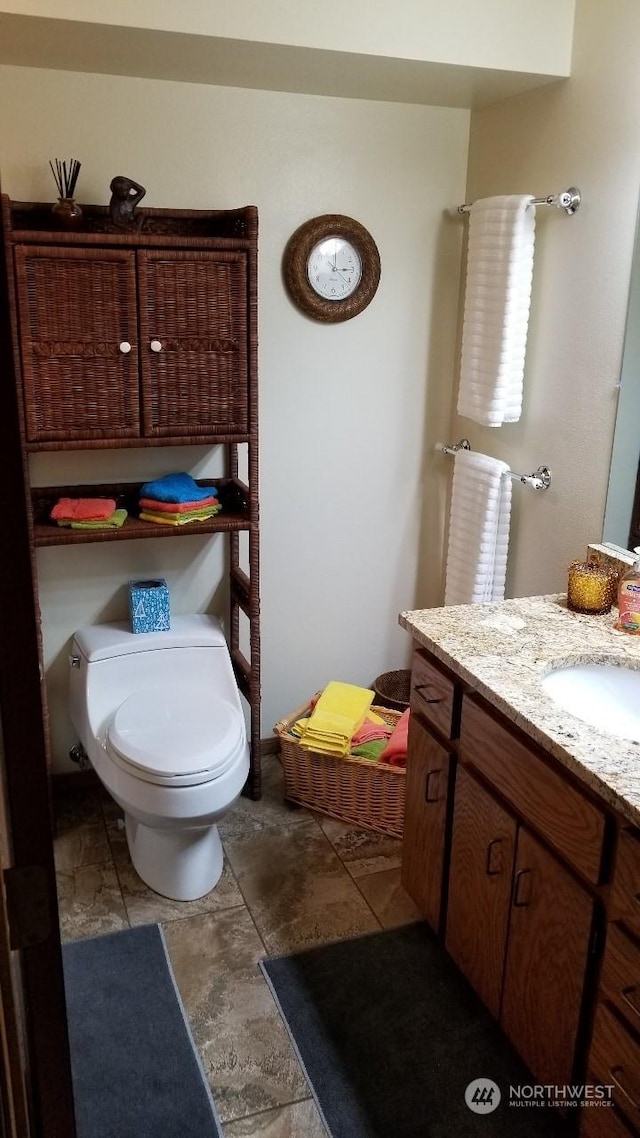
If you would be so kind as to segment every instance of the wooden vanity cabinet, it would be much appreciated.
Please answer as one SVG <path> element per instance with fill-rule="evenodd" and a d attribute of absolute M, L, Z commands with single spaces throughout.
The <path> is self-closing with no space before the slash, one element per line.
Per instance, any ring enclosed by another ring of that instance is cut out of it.
<path fill-rule="evenodd" d="M 609 906 L 609 920 L 599 982 L 598 996 L 588 1058 L 589 1076 L 593 1082 L 611 1085 L 616 1116 L 621 1115 L 629 1129 L 622 1132 L 640 1136 L 640 832 L 624 825 L 619 831 Z M 597 1128 L 601 1120 L 591 1118 L 593 1111 L 584 1110 L 580 1133 L 582 1137 L 595 1138 L 606 1130 Z"/>
<path fill-rule="evenodd" d="M 434 930 L 438 933 L 442 928 L 447 866 L 448 837 L 451 814 L 451 789 L 454 766 L 452 754 L 452 739 L 458 734 L 460 693 L 452 677 L 422 649 L 416 647 L 413 658 L 410 701 L 412 711 L 409 728 L 402 868 L 402 884 Z"/>
<path fill-rule="evenodd" d="M 416 645 L 413 658 L 402 881 L 433 927 L 443 935 L 445 946 L 540 1083 L 611 1085 L 614 1106 L 584 1106 L 579 1113 L 579 1138 L 640 1138 L 640 831 L 618 817 L 546 751 L 462 683 L 431 654 Z"/>

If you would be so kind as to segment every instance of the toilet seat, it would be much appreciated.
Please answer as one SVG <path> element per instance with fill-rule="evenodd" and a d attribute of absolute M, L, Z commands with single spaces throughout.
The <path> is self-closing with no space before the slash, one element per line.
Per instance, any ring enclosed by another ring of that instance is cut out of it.
<path fill-rule="evenodd" d="M 130 695 L 116 711 L 107 729 L 107 748 L 114 762 L 134 777 L 158 785 L 186 786 L 209 782 L 220 776 L 233 765 L 244 742 L 244 722 L 241 709 L 212 692 L 210 688 L 181 687 L 177 685 L 164 685 Z"/>

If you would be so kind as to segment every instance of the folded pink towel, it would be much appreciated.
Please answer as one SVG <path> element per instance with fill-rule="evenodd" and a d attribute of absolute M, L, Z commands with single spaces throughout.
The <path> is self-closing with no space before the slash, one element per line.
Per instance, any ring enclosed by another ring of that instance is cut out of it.
<path fill-rule="evenodd" d="M 376 740 L 388 739 L 391 736 L 393 728 L 386 724 L 378 724 L 366 719 L 352 737 L 352 746 L 356 746 Z"/>
<path fill-rule="evenodd" d="M 408 707 L 401 715 L 394 728 L 388 743 L 381 755 L 379 761 L 394 766 L 405 766 L 406 762 L 408 742 L 408 732 L 410 711 Z"/>
<path fill-rule="evenodd" d="M 209 496 L 198 501 L 175 503 L 163 502 L 159 500 L 143 497 L 139 498 L 139 504 L 142 509 L 149 510 L 155 512 L 182 513 L 205 508 L 211 505 L 217 504 L 218 500 L 215 496 Z"/>
<path fill-rule="evenodd" d="M 116 509 L 116 501 L 112 499 L 96 498 L 69 498 L 61 497 L 51 511 L 50 516 L 52 520 L 64 520 L 77 521 L 96 520 L 109 518 Z"/>

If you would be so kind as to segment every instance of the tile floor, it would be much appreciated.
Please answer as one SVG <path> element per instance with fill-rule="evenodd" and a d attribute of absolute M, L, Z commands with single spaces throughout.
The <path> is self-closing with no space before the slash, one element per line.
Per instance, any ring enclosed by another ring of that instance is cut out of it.
<path fill-rule="evenodd" d="M 55 845 L 62 940 L 68 941 L 151 922 L 162 923 L 175 975 L 224 1127 L 225 1138 L 324 1138 L 325 1132 L 278 1011 L 258 965 L 258 959 L 414 921 L 420 915 L 400 884 L 400 842 L 284 804 L 280 762 L 272 755 L 265 761 L 263 799 L 256 803 L 242 798 L 219 826 L 226 857 L 223 877 L 214 891 L 200 901 L 181 903 L 162 898 L 142 884 L 130 862 L 119 810 L 103 791 L 67 792 L 57 803 L 58 834 Z"/>

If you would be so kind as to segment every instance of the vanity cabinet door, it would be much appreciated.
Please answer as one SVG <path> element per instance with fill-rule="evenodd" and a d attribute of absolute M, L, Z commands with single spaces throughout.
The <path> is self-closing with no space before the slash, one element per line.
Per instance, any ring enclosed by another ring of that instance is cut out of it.
<path fill-rule="evenodd" d="M 518 832 L 501 1021 L 503 1029 L 538 1080 L 544 1083 L 564 1084 L 572 1081 L 575 1046 L 590 942 L 593 913 L 593 900 L 567 871 L 524 827 Z"/>
<path fill-rule="evenodd" d="M 94 249 L 39 246 L 19 246 L 14 249 L 26 433 L 28 442 L 138 437 L 139 431 L 138 325 L 136 295 L 135 252 L 122 249 Z"/>
<path fill-rule="evenodd" d="M 494 1016 L 499 1016 L 510 906 L 511 888 L 517 825 L 515 819 L 462 767 L 458 766 L 456 774 L 446 932 L 446 948 Z"/>
<path fill-rule="evenodd" d="M 245 252 L 148 250 L 138 252 L 143 435 L 156 437 L 203 436 L 246 433 L 248 426 L 248 327 L 249 309 L 247 261 Z"/>
<path fill-rule="evenodd" d="M 450 761 L 450 756 L 429 733 L 414 713 L 410 718 L 408 744 L 406 796 L 402 864 L 402 883 L 436 933 L 440 928 Z"/>

